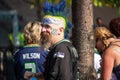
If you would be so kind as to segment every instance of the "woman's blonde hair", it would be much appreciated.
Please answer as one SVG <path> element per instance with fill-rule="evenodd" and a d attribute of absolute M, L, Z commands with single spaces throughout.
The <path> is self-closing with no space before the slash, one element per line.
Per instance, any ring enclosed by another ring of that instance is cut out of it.
<path fill-rule="evenodd" d="M 25 25 L 24 30 L 23 34 L 24 32 L 24 36 L 26 43 L 27 44 L 40 44 L 40 40 L 41 36 L 40 37 L 41 31 L 41 27 L 42 29 L 41 24 L 41 23 L 37 21 L 32 21 L 34 22 L 29 22 L 27 23 L 29 24 Z"/>
<path fill-rule="evenodd" d="M 108 46 L 105 41 L 106 40 L 110 38 L 114 38 L 115 36 L 109 31 L 110 30 L 105 27 L 97 27 L 94 31 L 95 39 L 98 40 L 99 39 L 104 43 L 105 47 Z"/>

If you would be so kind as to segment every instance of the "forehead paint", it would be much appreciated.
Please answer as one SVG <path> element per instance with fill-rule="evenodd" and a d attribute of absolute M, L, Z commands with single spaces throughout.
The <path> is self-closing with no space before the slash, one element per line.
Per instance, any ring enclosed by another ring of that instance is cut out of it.
<path fill-rule="evenodd" d="M 44 18 L 42 22 L 44 23 L 42 24 L 53 24 L 58 25 L 60 21 L 60 20 L 55 19 L 51 18 Z"/>
<path fill-rule="evenodd" d="M 53 24 L 54 24 L 58 27 L 64 27 L 65 29 L 66 23 L 66 22 L 64 18 L 56 16 L 45 16 L 42 21 L 42 24 L 48 24 L 46 25 Z"/>

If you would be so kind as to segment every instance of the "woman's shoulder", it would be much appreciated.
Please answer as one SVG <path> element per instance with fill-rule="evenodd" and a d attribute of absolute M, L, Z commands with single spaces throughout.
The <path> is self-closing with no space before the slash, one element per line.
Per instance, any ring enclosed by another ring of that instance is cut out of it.
<path fill-rule="evenodd" d="M 118 43 L 119 44 L 114 44 L 108 48 L 108 53 L 110 50 L 111 54 L 113 53 L 114 54 L 115 53 L 120 54 L 120 44 Z"/>
<path fill-rule="evenodd" d="M 109 57 L 115 57 L 116 54 L 118 49 L 117 47 L 112 47 L 114 46 L 108 48 L 104 51 L 103 55 Z M 119 51 L 120 51 L 120 50 L 119 49 Z"/>

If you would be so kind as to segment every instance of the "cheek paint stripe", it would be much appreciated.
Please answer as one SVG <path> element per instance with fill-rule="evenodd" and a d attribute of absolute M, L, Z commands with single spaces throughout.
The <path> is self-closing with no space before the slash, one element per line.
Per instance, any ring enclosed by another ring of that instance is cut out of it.
<path fill-rule="evenodd" d="M 58 29 L 51 28 L 51 34 L 53 35 L 57 35 L 57 33 Z"/>

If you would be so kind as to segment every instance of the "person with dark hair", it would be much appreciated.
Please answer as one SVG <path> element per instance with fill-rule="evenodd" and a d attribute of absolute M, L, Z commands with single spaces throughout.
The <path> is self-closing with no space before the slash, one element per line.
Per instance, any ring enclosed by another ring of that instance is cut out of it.
<path fill-rule="evenodd" d="M 104 27 L 102 26 L 106 27 L 108 26 L 105 26 L 101 17 L 97 17 L 96 20 L 96 24 L 94 25 L 94 29 L 97 27 Z"/>
<path fill-rule="evenodd" d="M 96 22 L 99 28 L 101 25 L 101 27 L 104 26 L 103 21 L 101 17 L 97 17 L 99 18 L 96 18 Z"/>
<path fill-rule="evenodd" d="M 114 18 L 110 21 L 109 26 L 110 31 L 118 38 L 120 38 L 120 17 L 116 17 L 118 18 Z"/>
<path fill-rule="evenodd" d="M 14 62 L 16 79 L 19 80 L 28 80 L 32 78 L 33 77 L 38 78 L 39 80 L 39 76 L 44 72 L 43 62 L 44 63 L 46 59 L 45 59 L 47 55 L 48 52 L 43 48 L 40 46 L 40 42 L 41 36 L 40 37 L 41 31 L 41 23 L 37 21 L 32 21 L 34 22 L 29 22 L 24 28 L 24 32 L 23 32 L 26 44 L 23 48 L 21 48 L 17 51 L 16 52 L 14 55 Z"/>

